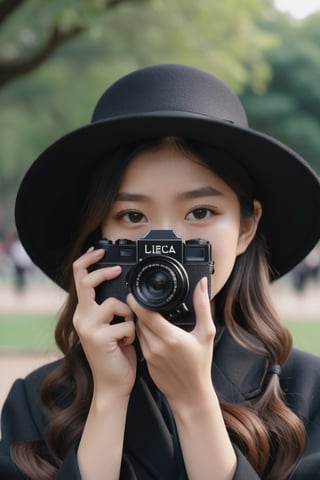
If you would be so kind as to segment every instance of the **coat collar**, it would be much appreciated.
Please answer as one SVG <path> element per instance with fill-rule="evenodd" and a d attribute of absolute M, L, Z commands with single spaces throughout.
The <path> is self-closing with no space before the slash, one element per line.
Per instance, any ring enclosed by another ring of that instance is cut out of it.
<path fill-rule="evenodd" d="M 212 368 L 212 378 L 218 397 L 225 402 L 241 404 L 246 404 L 261 394 L 265 384 L 269 363 L 268 359 L 263 355 L 249 350 L 237 343 L 227 330 L 224 328 L 215 345 L 214 352 L 214 358 Z"/>

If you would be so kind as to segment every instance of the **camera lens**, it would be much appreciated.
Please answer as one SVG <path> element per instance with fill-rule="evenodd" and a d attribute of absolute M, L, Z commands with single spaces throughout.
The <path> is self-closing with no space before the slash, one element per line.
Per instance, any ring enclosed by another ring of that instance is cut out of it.
<path fill-rule="evenodd" d="M 157 270 L 149 269 L 144 272 L 144 274 L 140 280 L 141 286 L 147 292 L 145 293 L 150 294 L 154 297 L 158 297 L 161 298 L 161 297 L 170 295 L 172 283 L 171 284 L 171 279 L 167 272 L 163 270 Z"/>
<path fill-rule="evenodd" d="M 188 291 L 189 283 L 187 274 L 183 266 L 176 260 L 172 258 L 160 257 L 153 256 L 149 258 L 144 259 L 136 265 L 130 273 L 129 289 L 138 302 L 145 307 L 149 309 L 161 312 L 168 312 L 183 302 Z"/>

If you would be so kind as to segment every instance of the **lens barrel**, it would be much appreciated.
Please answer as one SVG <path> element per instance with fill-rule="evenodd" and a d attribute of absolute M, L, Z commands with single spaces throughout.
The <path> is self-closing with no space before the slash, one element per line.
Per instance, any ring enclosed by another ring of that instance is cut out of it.
<path fill-rule="evenodd" d="M 171 257 L 159 256 L 153 256 L 144 259 L 137 263 L 131 271 L 128 283 L 129 289 L 139 304 L 149 309 L 165 313 L 175 309 L 184 301 L 189 289 L 189 281 L 187 273 L 183 265 L 175 259 Z"/>

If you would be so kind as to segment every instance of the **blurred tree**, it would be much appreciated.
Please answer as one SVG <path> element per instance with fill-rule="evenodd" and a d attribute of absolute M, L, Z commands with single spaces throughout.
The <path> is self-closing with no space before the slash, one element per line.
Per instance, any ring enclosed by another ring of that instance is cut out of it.
<path fill-rule="evenodd" d="M 271 0 L 242 0 L 240 9 L 238 0 L 199 0 L 195 2 L 191 0 L 171 0 L 169 4 L 164 0 L 78 0 L 56 0 L 52 2 L 45 0 L 1 0 L 0 5 L 0 88 L 19 77 L 30 73 L 45 62 L 62 46 L 89 30 L 101 39 L 106 38 L 108 50 L 122 54 L 133 54 L 142 63 L 153 63 L 154 52 L 151 46 L 169 58 L 178 54 L 191 63 L 203 63 L 221 71 L 221 76 L 235 88 L 250 83 L 256 90 L 262 87 L 269 72 L 262 53 L 275 40 L 256 26 L 256 20 L 264 14 L 265 4 L 270 4 Z M 127 4 L 120 12 L 112 7 Z M 107 9 L 109 16 L 101 15 Z"/>
<path fill-rule="evenodd" d="M 170 4 L 165 0 L 154 0 L 137 9 L 128 4 L 116 12 L 111 12 L 103 26 L 104 30 L 102 37 L 112 56 L 117 55 L 123 59 L 127 58 L 129 63 L 134 59 L 135 67 L 157 62 L 170 62 L 187 63 L 211 71 L 223 79 L 238 92 L 246 85 L 250 84 L 254 91 L 264 90 L 271 73 L 268 65 L 264 58 L 265 50 L 277 46 L 277 38 L 273 33 L 258 26 L 259 21 L 267 14 L 268 0 L 242 0 L 239 7 L 239 0 L 197 0 L 171 0 Z"/>
<path fill-rule="evenodd" d="M 7 22 L 12 20 L 13 16 L 17 17 L 18 31 L 15 26 L 9 28 L 15 30 L 16 37 L 2 47 L 0 62 L 0 88 L 21 76 L 28 74 L 45 62 L 60 46 L 83 33 L 88 27 L 93 19 L 105 9 L 110 9 L 124 2 L 133 0 L 86 0 L 81 2 L 77 0 L 58 0 L 54 2 L 39 0 L 1 0 L 0 5 L 0 26 L 5 27 Z M 26 23 L 20 23 L 20 14 L 22 9 L 25 11 L 21 14 Z M 16 23 L 15 17 L 12 23 Z"/>
<path fill-rule="evenodd" d="M 288 15 L 277 15 L 270 23 L 268 28 L 277 34 L 281 39 L 281 43 L 277 49 L 266 51 L 266 58 L 272 70 L 272 76 L 265 95 L 255 95 L 250 87 L 246 88 L 242 98 L 247 110 L 251 126 L 274 136 L 285 143 L 298 152 L 320 173 L 320 81 L 320 57 L 319 53 L 320 37 L 319 25 L 320 21 L 320 14 L 315 14 L 299 22 L 293 20 Z"/>
<path fill-rule="evenodd" d="M 239 93 L 249 83 L 254 91 L 264 91 L 271 72 L 264 58 L 264 51 L 278 44 L 273 33 L 258 26 L 259 21 L 267 12 L 265 4 L 271 0 L 242 0 L 240 9 L 238 0 L 169 0 L 132 0 L 107 3 L 112 4 L 122 3 L 116 8 L 108 8 L 106 14 L 101 14 L 105 9 L 106 0 L 54 0 L 25 0 L 0 28 L 0 61 L 4 64 L 28 58 L 41 50 L 56 27 L 70 39 L 50 54 L 40 67 L 7 83 L 0 93 L 1 112 L 0 121 L 0 193 L 7 212 L 8 222 L 12 222 L 13 203 L 17 187 L 25 170 L 41 150 L 62 134 L 88 121 L 91 110 L 98 97 L 107 86 L 118 77 L 135 68 L 155 63 L 167 62 L 192 64 L 217 74 Z M 72 29 L 84 29 L 75 37 L 71 35 Z"/>

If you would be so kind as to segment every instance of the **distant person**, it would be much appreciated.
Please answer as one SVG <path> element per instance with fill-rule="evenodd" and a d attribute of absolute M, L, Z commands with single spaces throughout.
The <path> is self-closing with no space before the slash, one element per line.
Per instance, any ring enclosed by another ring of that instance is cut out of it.
<path fill-rule="evenodd" d="M 320 247 L 316 247 L 293 269 L 291 277 L 294 288 L 299 292 L 303 292 L 307 286 L 311 282 L 316 282 L 319 280 L 320 270 Z"/>
<path fill-rule="evenodd" d="M 320 358 L 292 348 L 292 337 L 279 319 L 271 302 L 270 283 L 298 265 L 320 238 L 320 185 L 318 177 L 298 154 L 272 138 L 249 128 L 241 102 L 222 81 L 207 72 L 183 65 L 157 65 L 132 72 L 109 87 L 98 102 L 91 123 L 67 135 L 47 148 L 29 169 L 19 189 L 16 204 L 16 221 L 20 239 L 35 264 L 69 294 L 56 329 L 56 340 L 64 358 L 39 369 L 13 385 L 2 412 L 2 437 L 0 445 L 0 478 L 14 480 L 238 480 L 303 480 L 320 478 Z"/>
<path fill-rule="evenodd" d="M 31 272 L 33 265 L 32 261 L 18 238 L 14 237 L 9 246 L 8 247 L 8 254 L 13 264 L 14 270 L 13 272 L 14 276 L 14 285 L 17 292 L 20 293 L 24 291 L 26 287 L 28 274 Z"/>

